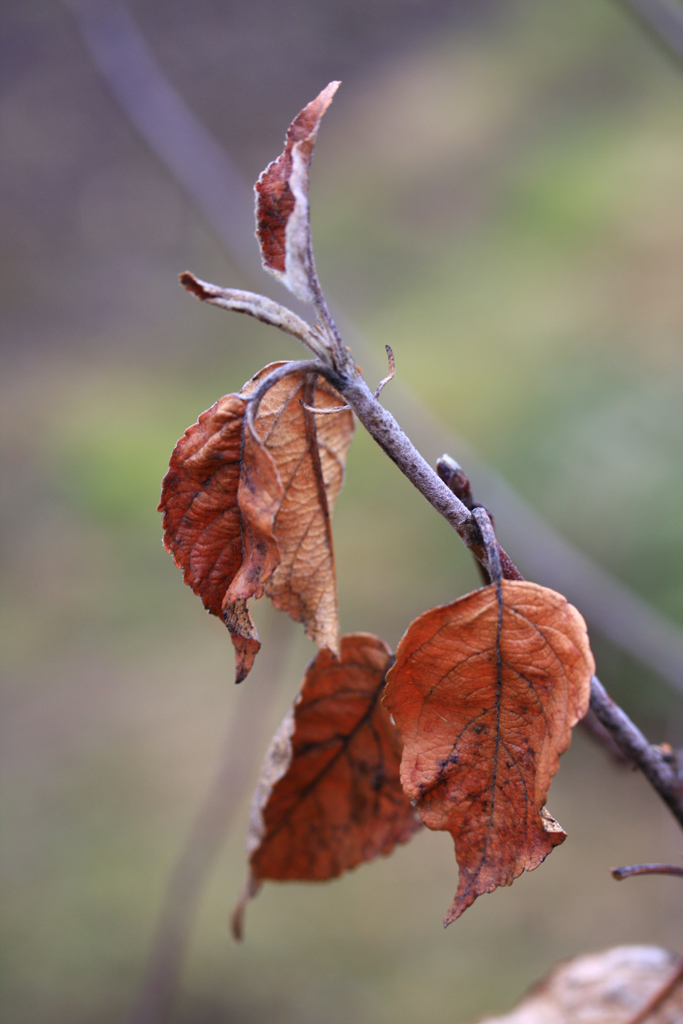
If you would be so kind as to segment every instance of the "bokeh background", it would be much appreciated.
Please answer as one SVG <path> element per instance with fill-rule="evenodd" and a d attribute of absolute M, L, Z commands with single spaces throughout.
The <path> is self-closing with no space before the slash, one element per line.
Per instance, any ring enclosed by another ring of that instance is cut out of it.
<path fill-rule="evenodd" d="M 267 649 L 244 688 L 232 685 L 232 649 L 225 628 L 205 614 L 160 544 L 159 487 L 174 442 L 201 411 L 271 360 L 299 356 L 295 341 L 240 317 L 200 306 L 176 284 L 184 268 L 221 284 L 261 288 L 284 302 L 284 293 L 231 256 L 191 199 L 132 125 L 98 72 L 70 9 L 56 0 L 1 4 L 0 100 L 2 357 L 3 911 L 3 1019 L 12 1024 L 120 1022 L 133 1007 L 171 873 L 222 759 L 229 723 L 246 718 L 227 743 L 239 768 L 223 786 L 238 810 L 204 885 L 171 1021 L 396 1024 L 463 1022 L 507 1007 L 559 958 L 623 942 L 653 942 L 681 949 L 682 887 L 672 878 L 612 882 L 608 867 L 645 860 L 680 861 L 680 832 L 640 776 L 615 764 L 579 732 L 552 787 L 550 807 L 570 836 L 539 870 L 480 900 L 446 933 L 440 924 L 457 884 L 451 837 L 423 833 L 391 856 L 327 885 L 267 885 L 248 911 L 246 942 L 235 947 L 226 923 L 243 881 L 247 810 L 258 764 L 313 652 L 297 628 L 256 607 Z M 344 83 L 322 125 L 313 168 L 312 213 L 319 276 L 359 344 L 358 361 L 381 376 L 384 343 L 395 350 L 398 377 L 430 416 L 422 451 L 433 461 L 458 433 L 557 529 L 679 627 L 683 627 L 683 72 L 613 0 L 131 0 L 127 7 L 167 79 L 225 150 L 247 183 L 279 152 L 288 121 L 333 77 Z M 343 629 L 375 631 L 393 646 L 415 614 L 477 586 L 477 577 L 457 539 L 359 430 L 334 521 Z M 653 739 L 683 743 L 683 700 L 667 682 L 592 630 L 601 680 Z M 226 190 L 226 219 L 246 222 Z M 494 509 L 504 542 L 506 510 Z M 400 413 L 390 385 L 382 398 Z"/>

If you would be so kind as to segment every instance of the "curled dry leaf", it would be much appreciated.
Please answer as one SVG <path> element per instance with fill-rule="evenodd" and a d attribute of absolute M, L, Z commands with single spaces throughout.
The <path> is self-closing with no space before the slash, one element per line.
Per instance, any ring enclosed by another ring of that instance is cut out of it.
<path fill-rule="evenodd" d="M 303 622 L 307 636 L 317 644 L 339 653 L 339 620 L 336 579 L 330 519 L 334 504 L 343 484 L 346 457 L 354 429 L 353 415 L 349 409 L 330 415 L 317 416 L 300 403 L 323 410 L 338 406 L 342 400 L 338 392 L 321 377 L 309 373 L 290 375 L 271 388 L 261 402 L 255 426 L 264 451 L 276 466 L 282 487 L 282 494 L 274 520 L 273 531 L 280 553 L 279 563 L 265 584 L 265 592 L 277 609 L 285 611 L 295 620 Z M 268 367 L 244 387 L 247 395 L 262 381 Z"/>
<path fill-rule="evenodd" d="M 163 512 L 164 544 L 184 573 L 184 578 L 211 613 L 223 618 L 230 631 L 236 651 L 237 681 L 244 679 L 260 646 L 246 601 L 263 595 L 264 589 L 275 605 L 304 623 L 309 637 L 338 651 L 339 629 L 334 564 L 329 517 L 343 482 L 345 458 L 353 432 L 352 413 L 328 416 L 319 427 L 314 414 L 301 409 L 299 397 L 326 407 L 338 404 L 341 396 L 320 377 L 316 386 L 316 375 L 295 373 L 276 382 L 262 400 L 252 430 L 245 415 L 249 398 L 270 373 L 284 364 L 275 362 L 260 372 L 237 394 L 224 396 L 189 427 L 174 449 L 163 484 L 159 510 Z"/>
<path fill-rule="evenodd" d="M 302 301 L 312 303 L 317 299 L 317 284 L 312 255 L 308 198 L 309 171 L 313 149 L 322 118 L 329 106 L 340 83 L 335 81 L 331 83 L 297 115 L 287 130 L 284 151 L 261 174 L 255 186 L 256 196 L 256 232 L 260 247 L 263 266 L 286 285 L 288 289 Z"/>
<path fill-rule="evenodd" d="M 460 871 L 458 890 L 444 923 L 449 925 L 481 894 L 510 883 L 524 870 L 533 870 L 566 835 L 544 808 L 550 781 L 559 766 L 559 755 L 568 747 L 572 726 L 586 713 L 594 664 L 582 616 L 560 594 L 528 582 L 503 580 L 420 616 L 411 624 L 398 647 L 395 666 L 389 672 L 384 702 L 396 722 L 404 744 L 401 779 L 406 794 L 414 800 L 427 827 L 452 832 Z"/>
<path fill-rule="evenodd" d="M 242 682 L 250 672 L 256 656 L 261 646 L 257 631 L 250 614 L 247 601 L 243 599 L 238 599 L 234 601 L 224 601 L 223 618 L 230 633 L 235 649 L 235 678 L 237 683 Z"/>
<path fill-rule="evenodd" d="M 252 807 L 249 835 L 250 880 L 233 918 L 233 929 L 239 938 L 245 901 L 255 894 L 262 880 L 327 880 L 381 854 L 388 854 L 398 842 L 407 841 L 420 825 L 399 780 L 400 748 L 397 731 L 379 700 L 392 653 L 378 637 L 360 633 L 342 637 L 340 661 L 332 657 L 329 651 L 322 650 L 308 668 L 297 702 L 277 733 L 266 756 Z"/>
<path fill-rule="evenodd" d="M 510 1013 L 481 1020 L 479 1024 L 592 1024 L 629 1024 L 638 1020 L 648 1024 L 678 1024 L 683 1018 L 683 984 L 665 992 L 669 978 L 675 979 L 678 958 L 671 951 L 655 946 L 620 946 L 578 957 L 556 967 Z M 649 1003 L 652 1008 L 645 1018 L 641 1012 Z M 663 997 L 660 1001 L 655 999 L 660 991 Z"/>

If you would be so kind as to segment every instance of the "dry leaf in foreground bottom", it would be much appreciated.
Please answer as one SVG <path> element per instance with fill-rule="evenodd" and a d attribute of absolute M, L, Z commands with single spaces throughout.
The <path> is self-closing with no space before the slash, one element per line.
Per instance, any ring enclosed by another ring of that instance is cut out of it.
<path fill-rule="evenodd" d="M 673 952 L 654 946 L 622 946 L 578 957 L 557 967 L 509 1014 L 482 1019 L 478 1024 L 627 1024 L 667 982 L 675 971 L 679 958 Z M 680 1024 L 683 1019 L 683 985 L 679 984 L 646 1018 L 648 1024 Z"/>
<path fill-rule="evenodd" d="M 399 781 L 400 747 L 397 732 L 380 700 L 391 652 L 378 637 L 362 633 L 341 637 L 341 660 L 336 660 L 327 649 L 320 652 L 307 670 L 298 700 L 276 735 L 267 754 L 252 807 L 249 835 L 250 881 L 233 917 L 233 929 L 239 938 L 245 901 L 256 893 L 262 880 L 327 880 L 381 854 L 389 854 L 397 842 L 407 841 L 420 825 Z"/>
<path fill-rule="evenodd" d="M 523 870 L 533 870 L 566 835 L 544 808 L 550 782 L 559 765 L 559 756 L 569 745 L 572 726 L 586 713 L 594 664 L 582 616 L 561 595 L 532 583 L 503 580 L 420 616 L 410 625 L 396 652 L 396 663 L 388 674 L 384 702 L 398 726 L 404 746 L 400 777 L 406 794 L 415 801 L 424 823 L 431 829 L 451 831 L 460 870 L 458 890 L 444 923 L 451 923 L 483 893 L 511 883 Z"/>

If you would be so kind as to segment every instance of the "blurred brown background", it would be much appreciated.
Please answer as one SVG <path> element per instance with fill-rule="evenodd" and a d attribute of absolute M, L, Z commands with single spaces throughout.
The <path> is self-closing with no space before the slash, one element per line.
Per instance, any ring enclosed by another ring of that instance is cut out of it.
<path fill-rule="evenodd" d="M 444 427 L 430 430 L 424 454 L 433 461 L 458 432 L 562 533 L 677 625 L 683 626 L 683 401 L 683 74 L 613 0 L 298 0 L 134 0 L 127 7 L 165 76 L 226 151 L 247 183 L 279 152 L 288 121 L 333 77 L 344 83 L 322 127 L 313 167 L 312 214 L 319 274 L 335 305 L 362 337 L 361 363 L 381 367 L 385 341 L 395 348 L 398 376 Z M 242 751 L 249 782 L 313 652 L 294 625 L 280 625 L 276 647 L 239 692 L 232 686 L 232 649 L 224 626 L 206 616 L 160 544 L 159 487 L 174 441 L 202 410 L 271 360 L 300 355 L 295 342 L 254 322 L 200 306 L 176 284 L 187 267 L 209 281 L 285 294 L 238 263 L 125 115 L 98 73 L 69 8 L 54 0 L 2 4 L 0 95 L 2 360 L 3 729 L 4 1019 L 13 1024 L 119 1022 L 133 1003 L 171 870 L 221 758 L 224 731 L 252 697 L 261 718 Z M 675 878 L 612 882 L 608 867 L 645 860 L 680 861 L 680 834 L 645 783 L 579 734 L 552 788 L 550 806 L 570 837 L 540 869 L 479 902 L 444 934 L 440 922 L 456 887 L 456 868 L 449 836 L 422 833 L 392 856 L 326 886 L 267 885 L 248 911 L 246 943 L 233 946 L 226 921 L 242 886 L 249 785 L 202 900 L 172 1021 L 397 1024 L 462 1021 L 507 1007 L 557 959 L 602 946 L 643 941 L 681 947 L 682 888 Z M 477 585 L 476 575 L 457 539 L 359 430 L 334 520 L 343 629 L 375 631 L 394 646 L 412 617 Z M 593 632 L 601 680 L 653 739 L 683 744 L 683 701 L 673 687 Z M 227 193 L 225 217 L 251 253 L 249 214 Z M 266 639 L 275 627 L 267 609 L 256 608 Z"/>

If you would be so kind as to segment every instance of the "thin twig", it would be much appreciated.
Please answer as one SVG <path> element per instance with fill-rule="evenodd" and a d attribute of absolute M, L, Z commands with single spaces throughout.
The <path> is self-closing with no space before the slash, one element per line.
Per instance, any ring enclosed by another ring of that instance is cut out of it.
<path fill-rule="evenodd" d="M 385 344 L 385 349 L 387 354 L 389 367 L 389 373 L 381 380 L 374 393 L 374 397 L 378 398 L 385 385 L 394 379 L 395 373 L 395 359 L 393 351 L 390 345 Z"/>
<path fill-rule="evenodd" d="M 282 677 L 282 666 L 286 659 L 287 632 L 284 627 L 285 616 L 273 616 L 268 643 L 254 679 L 250 683 L 241 706 L 235 713 L 228 728 L 218 769 L 172 871 L 148 956 L 147 965 L 126 1024 L 162 1024 L 167 1018 L 179 986 L 180 977 L 188 943 L 206 881 L 226 840 L 250 777 L 253 766 L 252 756 L 268 718 L 267 710 Z"/>
<path fill-rule="evenodd" d="M 671 974 L 654 994 L 650 998 L 642 1008 L 624 1022 L 624 1024 L 643 1024 L 647 1019 L 669 996 L 683 979 L 683 957 L 674 969 Z"/>
<path fill-rule="evenodd" d="M 622 880 L 626 878 L 637 876 L 659 874 L 677 876 L 683 877 L 683 867 L 675 865 L 661 864 L 641 864 L 611 869 L 611 873 L 616 880 Z"/>
<path fill-rule="evenodd" d="M 641 732 L 625 713 L 608 695 L 598 678 L 594 676 L 591 682 L 591 700 L 590 705 L 597 717 L 608 730 L 620 748 L 640 769 L 665 802 L 678 821 L 683 827 L 683 786 L 676 764 L 664 755 L 661 749 L 649 744 Z"/>
<path fill-rule="evenodd" d="M 601 745 L 608 754 L 613 762 L 621 768 L 628 768 L 635 770 L 636 766 L 618 745 L 610 733 L 590 708 L 579 724 L 581 728 L 592 740 Z"/>
<path fill-rule="evenodd" d="M 328 349 L 319 333 L 301 318 L 286 307 L 260 294 L 242 290 L 223 288 L 201 280 L 188 270 L 179 275 L 180 283 L 201 301 L 229 311 L 244 313 L 262 322 L 275 327 L 296 338 L 319 358 L 328 360 Z"/>

